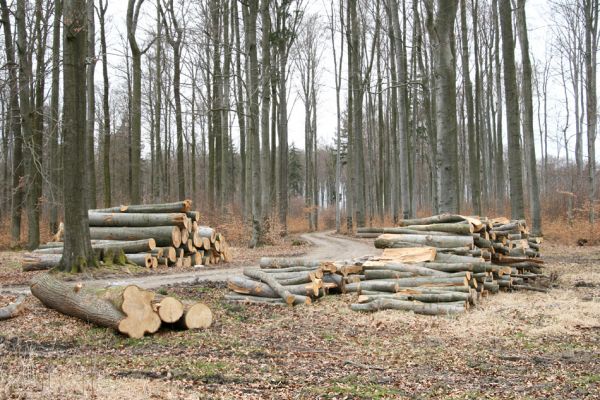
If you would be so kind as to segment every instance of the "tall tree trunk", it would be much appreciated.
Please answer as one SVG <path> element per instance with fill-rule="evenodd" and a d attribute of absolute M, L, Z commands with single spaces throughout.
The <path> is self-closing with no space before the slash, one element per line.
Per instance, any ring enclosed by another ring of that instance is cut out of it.
<path fill-rule="evenodd" d="M 527 29 L 525 9 L 525 0 L 518 0 L 517 19 L 518 33 L 521 51 L 522 69 L 523 79 L 522 83 L 523 107 L 523 122 L 524 136 L 528 137 L 525 156 L 529 179 L 529 185 L 530 203 L 532 222 L 532 233 L 535 235 L 541 235 L 542 227 L 540 193 L 538 179 L 536 154 L 535 149 L 535 141 L 533 129 L 533 106 L 532 83 L 532 71 L 529 53 L 529 44 L 527 34 Z"/>
<path fill-rule="evenodd" d="M 60 82 L 60 51 L 61 29 L 62 7 L 63 0 L 56 0 L 55 5 L 53 25 L 52 52 L 51 98 L 50 102 L 49 141 L 49 154 L 51 154 L 49 162 L 50 201 L 49 214 L 49 224 L 50 232 L 55 233 L 58 229 L 58 192 L 60 179 L 59 176 L 59 166 L 60 156 L 58 140 L 59 136 L 59 100 L 60 90 L 59 86 Z"/>
<path fill-rule="evenodd" d="M 467 19 L 466 0 L 460 0 L 461 45 L 462 45 L 461 59 L 465 100 L 466 104 L 468 140 L 468 146 L 470 189 L 473 211 L 477 215 L 481 215 L 481 203 L 480 172 L 478 163 L 477 148 L 476 144 L 473 99 L 473 89 L 470 77 L 468 34 Z"/>
<path fill-rule="evenodd" d="M 496 95 L 496 103 L 497 115 L 495 144 L 496 142 L 495 157 L 495 168 L 496 174 L 495 178 L 496 188 L 496 211 L 503 215 L 504 207 L 504 203 L 506 191 L 505 186 L 504 170 L 503 125 L 502 91 L 501 76 L 500 49 L 500 34 L 498 8 L 498 0 L 492 0 L 492 15 L 494 31 L 494 57 L 496 73 L 495 75 Z"/>
<path fill-rule="evenodd" d="M 141 203 L 141 81 L 142 77 L 141 62 L 141 57 L 142 53 L 135 37 L 137 26 L 140 8 L 144 0 L 129 0 L 127 12 L 127 31 L 128 39 L 132 56 L 132 85 L 131 108 L 131 122 L 130 126 L 131 132 L 131 186 L 130 201 L 135 204 Z"/>
<path fill-rule="evenodd" d="M 81 189 L 81 183 L 84 179 L 86 120 L 86 53 L 87 19 L 85 14 L 80 11 L 85 9 L 85 0 L 64 0 L 64 18 L 65 22 L 63 52 L 64 75 L 63 79 L 64 107 L 63 121 L 64 153 L 69 156 L 64 157 L 63 180 L 63 187 L 65 218 L 65 227 L 64 248 L 60 266 L 63 271 L 72 272 L 80 272 L 86 268 L 96 265 L 91 247 L 86 198 Z"/>
<path fill-rule="evenodd" d="M 212 56 L 213 60 L 212 65 L 212 105 L 211 109 L 212 117 L 212 134 L 214 147 L 210 147 L 210 151 L 214 151 L 213 160 L 213 168 L 210 172 L 209 182 L 212 182 L 214 199 L 211 204 L 217 209 L 223 208 L 222 190 L 222 182 L 221 178 L 223 166 L 222 163 L 223 149 L 222 122 L 222 94 L 223 96 L 221 65 L 221 43 L 220 4 L 220 0 L 213 0 L 210 7 L 211 13 L 211 35 L 213 51 Z"/>
<path fill-rule="evenodd" d="M 162 146 L 161 133 L 162 97 L 162 61 L 163 55 L 162 24 L 160 20 L 160 10 L 157 5 L 156 14 L 156 30 L 157 34 L 155 56 L 155 91 L 154 110 L 155 114 L 154 119 L 155 126 L 153 128 L 155 132 L 151 133 L 155 136 L 156 149 L 155 147 L 157 168 L 156 171 L 156 186 L 153 188 L 154 192 L 154 199 L 160 202 L 163 198 L 162 190 L 164 182 L 164 176 Z"/>
<path fill-rule="evenodd" d="M 26 196 L 28 224 L 28 248 L 35 248 L 39 243 L 39 196 L 37 196 L 37 176 L 40 172 L 37 167 L 38 163 L 41 163 L 40 155 L 35 146 L 33 119 L 33 106 L 31 103 L 31 92 L 30 88 L 32 77 L 32 69 L 28 54 L 27 44 L 29 43 L 27 38 L 26 5 L 25 0 L 19 0 L 17 3 L 17 11 L 15 16 L 17 32 L 17 48 L 19 59 L 19 91 L 21 115 L 23 137 L 25 146 L 28 150 L 25 166 L 27 191 Z"/>
<path fill-rule="evenodd" d="M 87 59 L 88 63 L 87 68 L 87 109 L 86 130 L 87 134 L 86 155 L 87 188 L 88 204 L 90 208 L 97 208 L 96 197 L 96 177 L 95 160 L 94 139 L 96 109 L 95 104 L 95 84 L 94 80 L 96 60 L 95 47 L 95 35 L 94 0 L 87 0 L 88 35 L 87 40 Z"/>
<path fill-rule="evenodd" d="M 589 223 L 594 224 L 595 220 L 595 211 L 594 207 L 596 184 L 595 174 L 596 170 L 595 159 L 595 149 L 597 122 L 597 106 L 596 83 L 597 66 L 596 62 L 598 45 L 598 23 L 599 7 L 598 0 L 584 0 L 585 28 L 585 48 L 586 98 L 587 130 L 588 163 L 587 165 L 589 194 L 588 199 L 590 205 L 589 218 Z"/>
<path fill-rule="evenodd" d="M 20 242 L 21 230 L 21 219 L 23 204 L 23 191 L 22 180 L 24 175 L 23 154 L 23 138 L 21 126 L 21 113 L 19 101 L 19 90 L 18 73 L 19 67 L 15 59 L 15 52 L 10 20 L 10 10 L 5 0 L 0 0 L 0 5 L 2 9 L 2 16 L 5 44 L 6 60 L 8 67 L 9 78 L 10 112 L 11 117 L 10 122 L 10 128 L 13 140 L 12 169 L 11 230 L 11 237 L 12 245 L 16 245 Z"/>
<path fill-rule="evenodd" d="M 248 213 L 246 206 L 247 193 L 246 178 L 247 163 L 246 140 L 246 119 L 244 103 L 244 95 L 242 78 L 241 57 L 242 52 L 241 45 L 237 1 L 232 1 L 232 20 L 236 50 L 235 55 L 235 72 L 236 94 L 236 112 L 239 126 L 240 144 L 240 158 L 241 162 L 240 177 L 240 193 L 242 212 L 245 217 Z"/>
<path fill-rule="evenodd" d="M 108 71 L 106 38 L 105 27 L 105 17 L 108 5 L 108 0 L 104 1 L 100 0 L 98 13 L 99 13 L 100 32 L 102 59 L 103 81 L 103 135 L 103 199 L 104 207 L 110 207 L 112 202 L 111 199 L 111 186 L 110 163 L 111 129 L 110 119 L 109 96 L 110 92 Z"/>
<path fill-rule="evenodd" d="M 504 80 L 509 151 L 508 150 L 509 162 L 510 194 L 511 208 L 511 215 L 513 219 L 521 219 L 525 218 L 524 207 L 523 184 L 521 139 L 519 125 L 519 108 L 514 56 L 514 44 L 512 28 L 511 7 L 510 0 L 499 0 L 499 9 L 502 39 L 502 45 L 504 60 Z"/>
<path fill-rule="evenodd" d="M 270 85 L 271 67 L 270 37 L 271 33 L 270 0 L 261 0 L 262 39 L 261 46 L 262 59 L 261 82 L 261 94 L 262 98 L 261 109 L 261 138 L 262 144 L 261 163 L 261 199 L 262 217 L 265 223 L 270 213 L 270 149 L 269 142 L 270 138 L 269 131 L 269 118 L 271 95 Z"/>
<path fill-rule="evenodd" d="M 427 1 L 427 24 L 434 52 L 433 54 L 435 90 L 437 144 L 437 154 L 436 167 L 438 175 L 438 190 L 439 212 L 446 212 L 455 213 L 459 212 L 460 199 L 458 169 L 456 103 L 455 65 L 454 36 L 454 24 L 458 0 L 436 0 L 437 8 L 434 15 L 434 8 L 432 0 Z"/>
<path fill-rule="evenodd" d="M 288 143 L 287 98 L 287 81 L 286 77 L 288 57 L 288 50 L 286 46 L 286 41 L 280 39 L 279 44 L 279 111 L 278 119 L 279 153 L 279 221 L 281 229 L 281 235 L 287 235 L 288 194 Z"/>

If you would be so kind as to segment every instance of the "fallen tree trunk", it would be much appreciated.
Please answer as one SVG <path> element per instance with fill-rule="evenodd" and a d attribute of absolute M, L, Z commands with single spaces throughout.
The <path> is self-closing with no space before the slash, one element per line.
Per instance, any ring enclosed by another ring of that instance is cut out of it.
<path fill-rule="evenodd" d="M 446 292 L 444 293 L 441 292 L 437 293 L 410 294 L 394 293 L 386 293 L 363 295 L 359 296 L 358 301 L 360 303 L 364 303 L 381 298 L 387 298 L 410 301 L 419 301 L 425 303 L 442 303 L 463 301 L 465 302 L 470 300 L 470 294 L 458 292 Z"/>
<path fill-rule="evenodd" d="M 393 248 L 414 247 L 417 245 L 446 248 L 457 247 L 473 247 L 473 236 L 434 236 L 423 234 L 424 235 L 388 234 L 384 234 L 375 239 L 375 248 Z"/>
<path fill-rule="evenodd" d="M 298 258 L 280 258 L 262 257 L 260 261 L 260 267 L 266 269 L 295 267 L 299 266 L 315 268 L 320 266 L 321 261 L 308 259 Z"/>
<path fill-rule="evenodd" d="M 90 227 L 90 234 L 92 239 L 129 241 L 153 238 L 157 246 L 169 246 L 180 247 L 182 239 L 181 235 L 181 231 L 178 227 L 160 226 L 155 227 Z"/>
<path fill-rule="evenodd" d="M 258 304 L 265 305 L 263 304 L 272 305 L 276 305 L 283 306 L 287 305 L 283 299 L 279 298 L 269 298 L 256 296 L 246 295 L 232 294 L 228 294 L 223 297 L 228 301 L 233 302 L 252 304 Z"/>
<path fill-rule="evenodd" d="M 67 315 L 75 317 L 100 326 L 112 328 L 133 338 L 141 338 L 146 332 L 153 333 L 157 331 L 160 326 L 161 319 L 152 309 L 151 303 L 154 293 L 144 291 L 135 286 L 128 286 L 124 288 L 111 288 L 101 292 L 87 290 L 78 285 L 70 285 L 54 278 L 47 274 L 42 274 L 32 278 L 31 292 L 36 297 L 46 306 Z"/>
<path fill-rule="evenodd" d="M 257 269 L 245 269 L 243 274 L 251 278 L 259 280 L 269 285 L 288 305 L 299 304 L 311 304 L 310 298 L 305 296 L 292 294 L 271 275 Z"/>
<path fill-rule="evenodd" d="M 202 303 L 199 302 L 195 303 L 185 303 L 184 306 L 183 315 L 176 323 L 177 326 L 184 329 L 204 329 L 209 328 L 212 324 L 213 317 L 212 312 L 209 307 Z"/>
<path fill-rule="evenodd" d="M 144 227 L 167 226 L 177 226 L 181 228 L 188 228 L 188 219 L 186 213 L 158 213 L 154 214 L 150 213 L 105 213 L 89 212 L 88 214 L 90 227 Z"/>
<path fill-rule="evenodd" d="M 406 301 L 384 298 L 380 298 L 364 304 L 352 304 L 351 309 L 355 311 L 362 311 L 367 312 L 391 309 L 408 311 L 412 311 L 418 314 L 431 315 L 449 315 L 458 314 L 464 312 L 466 308 L 465 305 L 461 306 L 455 305 L 439 304 L 433 303 L 429 304 L 423 303 L 417 303 L 410 301 Z"/>
<path fill-rule="evenodd" d="M 4 307 L 0 308 L 0 321 L 9 319 L 18 316 L 25 309 L 24 302 L 26 296 L 21 294 L 15 301 L 8 305 Z"/>
<path fill-rule="evenodd" d="M 191 210 L 192 202 L 191 200 L 177 201 L 179 202 L 157 204 L 135 205 L 123 205 L 116 207 L 90 210 L 91 212 L 100 213 L 172 213 L 186 213 Z"/>
<path fill-rule="evenodd" d="M 435 223 L 437 224 L 417 225 L 410 225 L 405 228 L 420 231 L 431 231 L 452 233 L 462 235 L 472 235 L 474 230 L 472 224 L 468 223 Z"/>
<path fill-rule="evenodd" d="M 365 272 L 369 270 L 386 270 L 402 272 L 410 272 L 416 275 L 429 276 L 443 276 L 447 275 L 445 272 L 432 269 L 428 267 L 429 263 L 411 264 L 406 264 L 393 262 L 379 261 L 369 261 L 363 264 L 363 269 Z"/>

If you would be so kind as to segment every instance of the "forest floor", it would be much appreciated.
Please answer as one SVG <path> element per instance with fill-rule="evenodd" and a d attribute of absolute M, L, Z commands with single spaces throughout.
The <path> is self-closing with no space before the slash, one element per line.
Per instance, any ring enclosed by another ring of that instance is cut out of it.
<path fill-rule="evenodd" d="M 204 331 L 161 331 L 156 335 L 138 340 L 130 339 L 47 309 L 31 296 L 26 300 L 28 309 L 22 316 L 0 323 L 0 399 L 8 398 L 191 399 L 217 398 L 234 399 L 377 399 L 431 398 L 442 399 L 522 399 L 527 398 L 600 399 L 600 248 L 554 246 L 545 242 L 543 249 L 548 272 L 558 275 L 557 286 L 548 293 L 527 292 L 503 293 L 489 297 L 463 315 L 456 317 L 421 316 L 399 311 L 382 311 L 371 314 L 353 313 L 348 306 L 354 299 L 353 295 L 329 296 L 312 305 L 290 308 L 249 305 L 231 305 L 223 301 L 225 284 L 217 282 L 201 282 L 163 287 L 160 292 L 205 302 L 214 312 L 214 326 Z M 11 298 L 0 296 L 0 307 Z"/>

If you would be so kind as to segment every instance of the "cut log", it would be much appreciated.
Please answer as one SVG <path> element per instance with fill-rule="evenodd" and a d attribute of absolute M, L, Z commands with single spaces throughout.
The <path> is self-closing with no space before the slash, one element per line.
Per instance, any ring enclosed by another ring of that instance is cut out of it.
<path fill-rule="evenodd" d="M 368 270 L 364 273 L 366 281 L 367 280 L 380 279 L 392 279 L 405 278 L 417 276 L 419 275 L 414 272 L 398 271 L 393 270 L 377 269 L 372 269 Z"/>
<path fill-rule="evenodd" d="M 144 227 L 167 226 L 176 226 L 187 229 L 188 225 L 188 219 L 185 213 L 159 213 L 155 214 L 147 213 L 104 213 L 88 212 L 89 221 L 89 225 L 95 227 Z"/>
<path fill-rule="evenodd" d="M 184 306 L 182 302 L 175 298 L 170 296 L 155 295 L 155 297 L 152 302 L 152 305 L 155 312 L 157 312 L 161 320 L 166 323 L 174 323 L 178 321 L 182 316 L 184 311 Z"/>
<path fill-rule="evenodd" d="M 62 257 L 62 254 L 35 254 L 31 253 L 23 256 L 21 260 L 22 267 L 22 271 L 26 272 L 35 271 L 47 270 L 58 266 Z"/>
<path fill-rule="evenodd" d="M 305 296 L 299 295 L 295 295 L 289 292 L 283 285 L 279 284 L 275 278 L 271 275 L 257 269 L 245 269 L 243 274 L 251 278 L 259 280 L 269 285 L 288 305 L 299 304 L 310 304 L 310 298 Z"/>
<path fill-rule="evenodd" d="M 362 311 L 367 312 L 391 309 L 409 311 L 413 311 L 414 313 L 428 315 L 452 315 L 464 312 L 466 308 L 464 304 L 462 307 L 455 305 L 449 305 L 441 303 L 418 303 L 410 301 L 406 301 L 382 298 L 363 304 L 352 304 L 351 309 L 355 311 Z"/>
<path fill-rule="evenodd" d="M 157 227 L 90 227 L 90 234 L 92 239 L 113 240 L 123 240 L 127 241 L 132 240 L 139 240 L 153 238 L 157 246 L 173 246 L 177 248 L 181 246 L 181 231 L 178 227 L 159 226 Z"/>
<path fill-rule="evenodd" d="M 448 275 L 444 272 L 433 269 L 427 267 L 429 263 L 415 264 L 407 264 L 390 262 L 380 261 L 368 261 L 363 264 L 363 270 L 365 270 L 365 275 L 368 270 L 376 269 L 377 270 L 386 270 L 402 272 L 410 272 L 416 275 L 429 276 L 441 276 Z"/>
<path fill-rule="evenodd" d="M 232 302 L 244 303 L 248 304 L 275 305 L 279 305 L 283 306 L 287 305 L 283 299 L 279 298 L 269 298 L 247 295 L 232 294 L 228 294 L 224 296 L 225 300 Z"/>
<path fill-rule="evenodd" d="M 92 248 L 95 250 L 122 250 L 126 253 L 131 253 L 148 252 L 154 250 L 156 247 L 156 243 L 154 239 L 150 238 L 151 239 L 146 239 L 130 241 L 104 240 L 100 241 L 92 241 Z M 63 242 L 55 243 L 61 245 L 47 248 L 42 248 L 34 250 L 33 253 L 40 254 L 62 254 L 63 248 Z"/>
<path fill-rule="evenodd" d="M 17 316 L 24 311 L 25 307 L 24 305 L 24 301 L 26 297 L 25 295 L 20 295 L 15 301 L 4 307 L 0 307 L 0 321 L 9 319 Z"/>
<path fill-rule="evenodd" d="M 137 205 L 122 205 L 119 207 L 115 207 L 90 210 L 91 212 L 102 213 L 178 213 L 186 213 L 191 210 L 192 201 L 190 200 L 177 201 L 179 202 L 157 204 Z"/>
<path fill-rule="evenodd" d="M 440 223 L 452 223 L 464 221 L 465 217 L 459 215 L 443 214 L 423 218 L 409 219 L 400 220 L 399 223 L 400 226 L 421 225 L 426 225 Z"/>
<path fill-rule="evenodd" d="M 184 311 L 182 316 L 177 323 L 178 326 L 185 329 L 205 329 L 211 327 L 213 318 L 212 313 L 209 307 L 202 303 L 186 303 L 184 306 Z"/>
<path fill-rule="evenodd" d="M 140 266 L 148 268 L 152 268 L 152 257 L 150 254 L 144 253 L 138 253 L 134 254 L 126 254 L 127 260 L 131 263 Z"/>
<path fill-rule="evenodd" d="M 198 233 L 200 237 L 208 238 L 212 244 L 216 241 L 216 232 L 213 228 L 205 226 L 198 226 L 197 233 Z"/>
<path fill-rule="evenodd" d="M 376 258 L 381 261 L 390 261 L 404 263 L 414 263 L 432 261 L 435 259 L 437 253 L 435 247 L 412 247 L 410 248 L 406 248 L 394 249 L 390 248 L 384 249 L 382 255 Z"/>
<path fill-rule="evenodd" d="M 484 262 L 485 260 L 480 257 L 475 257 L 456 255 L 452 254 L 438 253 L 435 259 L 436 262 L 455 263 L 465 263 Z"/>
<path fill-rule="evenodd" d="M 113 328 L 133 338 L 140 338 L 146 333 L 154 333 L 159 329 L 161 321 L 159 317 L 153 310 L 151 304 L 154 294 L 140 289 L 136 286 L 131 286 L 115 288 L 110 288 L 104 291 L 89 290 L 78 285 L 70 285 L 46 274 L 41 274 L 33 278 L 31 286 L 31 293 L 45 305 L 66 315 L 72 316 L 100 326 Z"/>
<path fill-rule="evenodd" d="M 272 268 L 285 268 L 298 266 L 311 267 L 315 268 L 320 266 L 321 261 L 308 259 L 298 258 L 280 258 L 262 257 L 260 261 L 260 267 L 265 269 Z"/>
<path fill-rule="evenodd" d="M 384 234 L 375 239 L 375 248 L 394 248 L 415 247 L 415 245 L 420 245 L 434 247 L 442 247 L 446 248 L 451 247 L 473 247 L 473 236 L 434 236 L 423 234 L 425 235 L 410 235 L 400 234 L 396 235 L 392 234 Z"/>
<path fill-rule="evenodd" d="M 455 292 L 446 292 L 444 293 L 441 292 L 437 293 L 408 294 L 396 293 L 386 293 L 363 295 L 359 296 L 358 303 L 365 303 L 380 298 L 387 298 L 410 301 L 419 301 L 425 303 L 435 303 L 462 302 L 470 300 L 471 295 L 467 293 Z"/>

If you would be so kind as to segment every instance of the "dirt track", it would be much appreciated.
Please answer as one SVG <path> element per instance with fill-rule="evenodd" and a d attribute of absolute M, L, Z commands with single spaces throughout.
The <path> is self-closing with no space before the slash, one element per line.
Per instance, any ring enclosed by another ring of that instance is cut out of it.
<path fill-rule="evenodd" d="M 253 265 L 238 267 L 209 268 L 205 269 L 200 268 L 196 270 L 182 273 L 140 276 L 121 279 L 117 278 L 97 279 L 85 281 L 99 286 L 133 284 L 150 289 L 168 285 L 189 283 L 197 280 L 218 282 L 227 280 L 230 276 L 242 273 L 243 268 Z M 314 244 L 305 257 L 313 259 L 332 259 L 339 260 L 374 254 L 378 251 L 374 247 L 359 241 L 332 235 L 332 232 L 317 232 L 301 235 L 304 239 Z M 30 293 L 27 285 L 0 287 L 0 292 Z"/>

